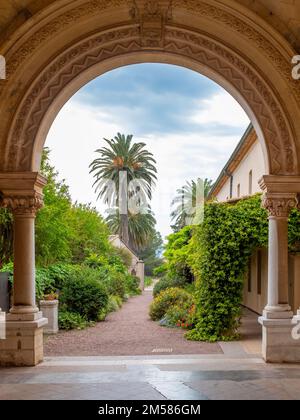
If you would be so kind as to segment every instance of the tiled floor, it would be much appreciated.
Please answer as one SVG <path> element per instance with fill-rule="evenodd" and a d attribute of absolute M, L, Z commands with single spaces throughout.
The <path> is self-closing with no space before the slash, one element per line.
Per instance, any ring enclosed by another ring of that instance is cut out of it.
<path fill-rule="evenodd" d="M 0 370 L 0 399 L 48 399 L 133 400 L 168 400 L 243 399 L 300 399 L 300 365 L 272 365 L 266 364 L 258 357 L 253 357 L 242 350 L 237 357 L 236 346 L 232 354 L 226 349 L 226 354 L 210 355 L 167 356 L 127 357 L 78 357 L 48 358 L 40 365 L 34 368 L 8 368 Z"/>
<path fill-rule="evenodd" d="M 246 311 L 242 328 L 242 338 L 240 342 L 219 343 L 222 353 L 215 354 L 181 355 L 117 356 L 65 357 L 47 357 L 43 363 L 33 368 L 12 368 L 0 369 L 0 399 L 46 399 L 53 400 L 57 399 L 122 400 L 165 400 L 248 399 L 300 399 L 300 365 L 277 365 L 265 364 L 260 356 L 260 331 L 255 314 Z"/>

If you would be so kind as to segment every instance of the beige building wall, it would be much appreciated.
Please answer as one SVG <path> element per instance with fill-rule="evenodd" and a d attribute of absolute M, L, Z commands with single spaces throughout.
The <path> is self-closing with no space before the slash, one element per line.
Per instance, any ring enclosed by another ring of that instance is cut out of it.
<path fill-rule="evenodd" d="M 139 286 L 141 290 L 144 290 L 144 262 L 141 260 L 139 258 L 120 238 L 118 235 L 111 235 L 109 238 L 110 243 L 115 247 L 117 248 L 124 249 L 131 255 L 131 265 L 128 270 L 130 274 L 133 274 L 137 276 L 140 280 L 140 286 Z"/>
<path fill-rule="evenodd" d="M 289 257 L 289 301 L 291 305 L 294 312 L 300 307 L 300 254 L 290 254 Z"/>
<path fill-rule="evenodd" d="M 248 308 L 259 314 L 262 314 L 262 312 L 267 303 L 267 288 L 268 266 L 268 254 L 267 249 L 258 249 L 253 255 L 249 263 L 248 271 L 245 276 L 244 288 L 243 293 L 243 304 Z"/>
<path fill-rule="evenodd" d="M 258 182 L 261 177 L 266 173 L 265 163 L 262 148 L 253 129 L 248 128 L 241 141 L 233 153 L 223 171 L 219 177 L 211 196 L 222 202 L 230 200 L 236 200 L 240 198 L 250 196 L 261 191 Z M 243 295 L 243 305 L 261 315 L 267 303 L 268 256 L 268 249 L 258 249 L 253 255 L 250 261 L 244 284 Z M 289 301 L 294 313 L 300 306 L 300 254 L 289 254 Z M 232 182 L 232 195 L 230 194 L 231 184 Z"/>
<path fill-rule="evenodd" d="M 245 276 L 245 279 L 243 293 L 243 305 L 257 313 L 262 314 L 263 310 L 267 303 L 267 289 L 268 267 L 268 249 L 258 249 L 253 255 L 249 264 L 248 271 Z M 300 306 L 300 254 L 289 254 L 289 301 L 293 311 L 295 314 Z"/>
<path fill-rule="evenodd" d="M 248 152 L 238 166 L 232 173 L 233 180 L 232 185 L 232 197 L 230 197 L 230 178 L 229 175 L 224 185 L 216 195 L 217 201 L 226 201 L 231 198 L 233 199 L 254 194 L 254 193 L 261 192 L 258 182 L 262 175 L 266 173 L 263 153 L 262 148 L 258 140 L 257 139 Z"/>

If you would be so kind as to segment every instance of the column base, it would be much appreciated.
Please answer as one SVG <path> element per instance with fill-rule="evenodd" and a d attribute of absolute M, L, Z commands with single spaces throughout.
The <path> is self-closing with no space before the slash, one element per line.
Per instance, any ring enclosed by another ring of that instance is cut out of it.
<path fill-rule="evenodd" d="M 47 324 L 48 320 L 42 317 L 41 311 L 33 314 L 7 314 L 6 331 L 6 339 L 2 340 L 0 338 L 0 366 L 34 366 L 43 361 L 43 326 Z"/>
<path fill-rule="evenodd" d="M 294 329 L 298 321 L 291 317 L 289 318 L 267 318 L 264 316 L 259 317 L 259 322 L 262 326 L 262 354 L 265 361 L 272 363 L 300 363 L 300 333 L 299 335 L 299 339 L 295 339 L 295 334 L 293 334 Z"/>
<path fill-rule="evenodd" d="M 10 308 L 10 313 L 13 314 L 35 314 L 39 312 L 39 310 L 37 306 L 18 305 L 17 305 L 16 306 L 12 306 L 11 310 Z"/>
<path fill-rule="evenodd" d="M 277 306 L 266 306 L 263 311 L 263 317 L 267 319 L 291 319 L 293 316 L 293 312 L 291 311 L 291 307 L 288 305 L 279 305 Z"/>

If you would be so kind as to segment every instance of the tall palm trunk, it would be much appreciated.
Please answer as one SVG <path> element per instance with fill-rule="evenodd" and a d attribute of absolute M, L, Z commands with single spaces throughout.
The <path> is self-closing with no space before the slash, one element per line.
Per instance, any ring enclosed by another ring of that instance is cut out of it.
<path fill-rule="evenodd" d="M 128 218 L 128 214 L 120 214 L 120 230 L 119 235 L 123 242 L 127 245 L 129 245 L 129 233 Z"/>

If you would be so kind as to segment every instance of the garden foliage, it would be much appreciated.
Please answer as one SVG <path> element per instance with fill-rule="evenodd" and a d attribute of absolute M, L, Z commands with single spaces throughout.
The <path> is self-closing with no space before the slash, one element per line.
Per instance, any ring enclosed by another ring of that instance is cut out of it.
<path fill-rule="evenodd" d="M 161 269 L 166 275 L 155 286 L 154 295 L 158 297 L 174 285 L 184 287 L 186 291 L 192 291 L 195 297 L 196 306 L 192 321 L 187 322 L 194 327 L 186 335 L 188 339 L 210 341 L 237 339 L 241 313 L 242 291 L 249 260 L 254 251 L 258 248 L 266 247 L 268 243 L 268 218 L 267 211 L 261 206 L 261 195 L 258 194 L 250 198 L 241 200 L 235 204 L 212 202 L 205 203 L 205 215 L 203 223 L 199 226 L 185 227 L 180 231 L 169 236 L 165 254 L 166 262 Z M 292 210 L 289 220 L 289 250 L 297 253 L 300 249 L 300 213 L 296 210 Z M 176 305 L 168 311 L 172 325 L 178 317 L 184 318 L 187 313 L 183 307 Z M 191 279 L 191 272 L 195 279 L 194 288 L 188 284 Z M 186 283 L 182 285 L 175 283 L 183 277 Z"/>
<path fill-rule="evenodd" d="M 97 320 L 103 320 L 108 312 L 121 306 L 123 301 L 130 296 L 140 293 L 139 287 L 139 279 L 129 274 L 128 269 L 131 263 L 131 257 L 128 252 L 114 248 L 109 241 L 109 231 L 105 222 L 97 211 L 89 205 L 73 204 L 71 200 L 68 187 L 64 181 L 59 181 L 57 173 L 50 163 L 49 158 L 49 150 L 45 149 L 43 156 L 41 171 L 47 177 L 48 183 L 44 190 L 44 198 L 45 206 L 38 213 L 36 221 L 36 299 L 38 303 L 47 294 L 58 293 L 60 302 L 59 315 L 59 324 L 61 329 L 82 328 Z M 0 210 L 0 265 L 1 271 L 11 272 L 10 280 L 13 284 L 13 271 L 11 239 L 13 235 L 12 219 L 10 214 L 5 210 Z"/>

